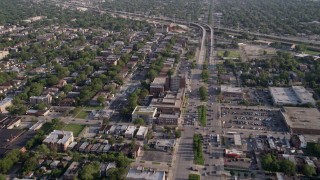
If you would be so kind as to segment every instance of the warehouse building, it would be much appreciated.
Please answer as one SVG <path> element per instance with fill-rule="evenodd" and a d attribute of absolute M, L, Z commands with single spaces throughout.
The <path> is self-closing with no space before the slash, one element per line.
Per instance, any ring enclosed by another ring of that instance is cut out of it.
<path fill-rule="evenodd" d="M 283 111 L 282 114 L 286 124 L 292 133 L 299 134 L 311 134 L 320 135 L 320 112 L 315 108 L 311 108 L 291 107 L 283 107 Z"/>
<path fill-rule="evenodd" d="M 271 94 L 274 105 L 299 105 L 310 104 L 315 105 L 315 101 L 313 98 L 313 97 L 312 93 L 308 92 L 304 87 L 300 86 L 293 86 L 291 87 L 269 87 L 269 90 Z"/>

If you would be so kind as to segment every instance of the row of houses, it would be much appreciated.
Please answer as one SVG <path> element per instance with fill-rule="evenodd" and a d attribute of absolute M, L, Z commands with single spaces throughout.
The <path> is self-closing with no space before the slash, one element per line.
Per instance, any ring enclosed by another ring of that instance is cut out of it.
<path fill-rule="evenodd" d="M 148 132 L 148 128 L 144 126 L 136 127 L 137 126 L 119 125 L 102 125 L 100 129 L 99 130 L 99 134 L 103 134 L 118 135 L 122 135 L 125 137 L 130 139 L 134 137 L 141 140 L 145 139 Z"/>
<path fill-rule="evenodd" d="M 140 154 L 142 149 L 140 145 L 122 144 L 116 144 L 112 145 L 107 142 L 109 141 L 107 141 L 100 143 L 80 142 L 74 142 L 70 144 L 67 148 L 67 150 L 72 151 L 76 151 L 82 153 L 92 153 L 97 154 L 113 152 L 117 153 L 121 152 L 125 155 L 129 157 L 134 158 L 138 157 Z"/>

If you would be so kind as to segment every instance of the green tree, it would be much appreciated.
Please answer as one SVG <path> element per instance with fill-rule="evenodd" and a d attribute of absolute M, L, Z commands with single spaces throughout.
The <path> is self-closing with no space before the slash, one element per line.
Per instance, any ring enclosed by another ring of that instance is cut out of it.
<path fill-rule="evenodd" d="M 135 119 L 133 122 L 135 125 L 144 125 L 145 123 L 144 119 L 140 118 Z"/>
<path fill-rule="evenodd" d="M 181 136 L 181 130 L 175 130 L 175 136 L 176 138 L 180 138 Z"/>
<path fill-rule="evenodd" d="M 224 51 L 223 56 L 225 57 L 229 57 L 230 55 L 230 51 Z"/>
<path fill-rule="evenodd" d="M 35 105 L 35 109 L 40 110 L 45 110 L 47 108 L 47 104 L 46 104 L 42 102 L 40 103 Z"/>
<path fill-rule="evenodd" d="M 189 174 L 188 180 L 200 180 L 200 175 L 196 174 Z"/>
<path fill-rule="evenodd" d="M 37 152 L 42 155 L 45 156 L 46 156 L 50 153 L 50 149 L 44 144 L 41 144 L 41 145 L 37 147 Z"/>
<path fill-rule="evenodd" d="M 85 180 L 93 180 L 98 178 L 99 176 L 99 164 L 98 162 L 94 162 L 89 164 L 88 164 L 83 167 L 79 174 L 79 178 Z"/>
<path fill-rule="evenodd" d="M 315 168 L 309 165 L 305 164 L 302 169 L 303 174 L 309 177 L 314 176 L 312 175 L 316 175 L 316 171 Z"/>
<path fill-rule="evenodd" d="M 129 159 L 121 153 L 117 156 L 116 161 L 116 166 L 120 168 L 125 167 L 127 167 L 129 164 Z"/>
<path fill-rule="evenodd" d="M 295 164 L 288 160 L 282 160 L 280 163 L 280 170 L 285 173 L 290 175 L 294 175 L 296 173 L 296 169 Z"/>
<path fill-rule="evenodd" d="M 63 88 L 63 92 L 66 94 L 71 91 L 72 91 L 73 88 L 71 84 L 66 84 Z"/>
<path fill-rule="evenodd" d="M 104 96 L 100 96 L 97 98 L 97 102 L 101 104 L 104 104 L 105 100 Z"/>
<path fill-rule="evenodd" d="M 31 156 L 33 157 L 28 158 L 25 162 L 23 166 L 23 171 L 24 173 L 28 173 L 28 172 L 36 170 L 36 169 L 38 165 L 38 161 L 36 156 Z"/>

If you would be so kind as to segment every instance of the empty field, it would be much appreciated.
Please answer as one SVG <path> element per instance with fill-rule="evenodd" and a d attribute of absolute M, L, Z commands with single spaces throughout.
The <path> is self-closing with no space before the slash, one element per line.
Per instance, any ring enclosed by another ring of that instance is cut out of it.
<path fill-rule="evenodd" d="M 66 125 L 63 129 L 63 130 L 68 131 L 72 131 L 74 136 L 78 136 L 80 133 L 85 127 L 85 125 L 73 124 L 70 124 Z"/>

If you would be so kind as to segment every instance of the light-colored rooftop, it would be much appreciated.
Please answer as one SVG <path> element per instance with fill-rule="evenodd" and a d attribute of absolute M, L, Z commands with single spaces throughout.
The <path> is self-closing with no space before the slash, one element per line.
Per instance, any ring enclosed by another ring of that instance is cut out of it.
<path fill-rule="evenodd" d="M 300 86 L 293 86 L 291 87 L 270 87 L 269 89 L 275 103 L 276 104 L 290 104 L 294 105 L 299 104 L 305 104 L 310 103 L 315 104 L 315 100 L 313 98 L 311 93 L 307 91 L 304 87 Z"/>
<path fill-rule="evenodd" d="M 163 180 L 165 176 L 165 171 L 146 170 L 139 170 L 136 168 L 131 168 L 128 173 L 127 175 L 127 179 L 136 179 L 153 180 Z"/>
<path fill-rule="evenodd" d="M 10 98 L 6 98 L 0 101 L 0 106 L 4 105 L 12 101 L 14 99 Z"/>
<path fill-rule="evenodd" d="M 136 127 L 134 126 L 128 126 L 127 130 L 126 130 L 125 134 L 133 134 L 136 129 Z"/>
<path fill-rule="evenodd" d="M 284 115 L 286 123 L 292 128 L 310 129 L 319 130 L 320 128 L 320 112 L 315 108 L 311 108 L 293 107 L 284 107 Z"/>
<path fill-rule="evenodd" d="M 232 93 L 243 93 L 243 89 L 240 87 L 235 87 L 227 85 L 221 85 L 221 92 Z"/>
<path fill-rule="evenodd" d="M 175 140 L 173 139 L 158 139 L 156 142 L 157 146 L 168 147 L 174 147 L 175 145 Z"/>
<path fill-rule="evenodd" d="M 136 107 L 133 112 L 133 114 L 152 114 L 156 112 L 157 110 L 157 108 L 156 107 L 144 106 L 136 106 Z"/>
<path fill-rule="evenodd" d="M 139 136 L 143 136 L 148 129 L 148 128 L 144 126 L 140 126 L 138 131 L 136 135 Z"/>
<path fill-rule="evenodd" d="M 156 77 L 151 84 L 150 87 L 159 86 L 164 86 L 166 82 L 166 78 L 164 77 Z"/>
<path fill-rule="evenodd" d="M 234 134 L 234 144 L 237 146 L 241 146 L 242 144 L 241 138 L 240 134 Z"/>
<path fill-rule="evenodd" d="M 54 130 L 54 131 L 49 134 L 43 142 L 50 143 L 54 143 L 63 144 L 67 142 L 71 138 L 73 142 L 73 132 L 69 131 Z"/>

